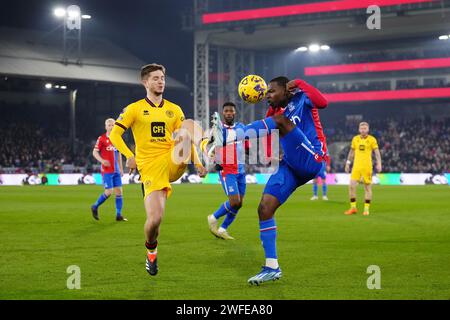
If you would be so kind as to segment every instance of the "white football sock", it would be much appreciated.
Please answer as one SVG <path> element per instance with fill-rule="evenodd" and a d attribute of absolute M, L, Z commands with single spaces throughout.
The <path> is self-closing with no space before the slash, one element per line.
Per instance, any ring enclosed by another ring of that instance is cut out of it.
<path fill-rule="evenodd" d="M 222 227 L 219 227 L 218 232 L 220 232 L 220 233 L 225 231 L 227 230 Z"/>
<path fill-rule="evenodd" d="M 266 258 L 266 264 L 265 264 L 266 266 L 271 268 L 273 269 L 277 269 L 279 267 L 278 260 L 273 258 Z"/>

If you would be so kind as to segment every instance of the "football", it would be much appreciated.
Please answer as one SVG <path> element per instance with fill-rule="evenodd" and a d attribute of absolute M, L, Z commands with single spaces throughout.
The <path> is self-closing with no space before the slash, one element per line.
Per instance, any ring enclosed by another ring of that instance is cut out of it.
<path fill-rule="evenodd" d="M 238 88 L 238 92 L 240 97 L 247 103 L 254 104 L 260 102 L 265 96 L 267 92 L 267 85 L 264 79 L 257 75 L 246 75 L 240 82 Z"/>

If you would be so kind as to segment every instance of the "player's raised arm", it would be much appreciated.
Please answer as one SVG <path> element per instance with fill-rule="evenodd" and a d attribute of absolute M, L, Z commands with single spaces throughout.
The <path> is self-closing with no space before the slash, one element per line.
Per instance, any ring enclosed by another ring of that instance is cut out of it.
<path fill-rule="evenodd" d="M 301 79 L 296 79 L 291 81 L 287 84 L 287 88 L 290 92 L 291 91 L 298 88 L 299 89 L 303 91 L 308 97 L 312 103 L 314 107 L 321 109 L 328 107 L 328 103 L 326 99 L 320 91 L 316 88 L 305 81 Z"/>

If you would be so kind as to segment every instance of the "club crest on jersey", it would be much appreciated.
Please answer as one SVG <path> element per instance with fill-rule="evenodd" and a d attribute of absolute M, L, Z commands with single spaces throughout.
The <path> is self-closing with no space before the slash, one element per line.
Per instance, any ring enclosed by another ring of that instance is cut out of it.
<path fill-rule="evenodd" d="M 295 108 L 295 107 L 293 103 L 289 103 L 287 106 L 288 109 L 291 113 Z"/>
<path fill-rule="evenodd" d="M 169 110 L 167 110 L 166 113 L 165 113 L 168 118 L 173 118 L 174 116 L 174 115 L 173 111 Z"/>

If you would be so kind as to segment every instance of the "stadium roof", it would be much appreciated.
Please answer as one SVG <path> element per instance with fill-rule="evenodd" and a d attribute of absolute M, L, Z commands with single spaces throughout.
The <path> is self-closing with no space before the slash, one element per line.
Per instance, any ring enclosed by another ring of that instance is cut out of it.
<path fill-rule="evenodd" d="M 0 74 L 12 76 L 35 77 L 49 79 L 56 79 L 105 82 L 129 85 L 140 85 L 139 74 L 141 66 L 145 63 L 130 53 L 107 40 L 99 38 L 83 38 L 82 47 L 82 66 L 74 63 L 66 65 L 62 63 L 63 52 L 62 29 L 49 33 L 40 31 L 9 28 L 0 28 Z M 187 86 L 171 77 L 167 77 L 165 86 L 169 89 L 177 89 L 188 90 Z"/>

